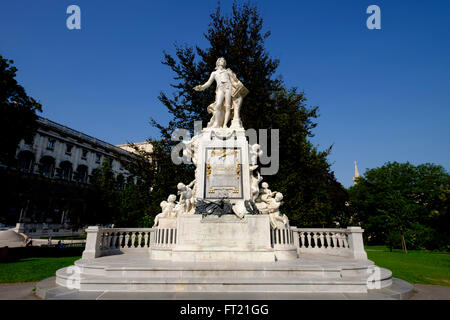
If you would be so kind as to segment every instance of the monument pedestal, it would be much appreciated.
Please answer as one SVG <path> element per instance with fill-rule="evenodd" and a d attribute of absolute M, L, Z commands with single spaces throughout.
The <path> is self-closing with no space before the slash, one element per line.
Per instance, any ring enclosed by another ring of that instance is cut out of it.
<path fill-rule="evenodd" d="M 271 230 L 269 216 L 265 215 L 246 215 L 242 220 L 233 215 L 216 216 L 185 215 L 178 217 L 178 223 L 177 227 L 178 233 L 177 243 L 172 252 L 172 261 L 231 261 L 242 262 L 277 261 L 275 249 L 271 240 Z M 295 247 L 292 243 L 283 253 L 283 259 L 287 258 L 296 259 L 298 253 Z"/>
<path fill-rule="evenodd" d="M 271 228 L 269 215 L 247 215 L 241 219 L 234 215 L 210 216 L 196 215 L 181 215 L 177 219 L 176 229 L 172 229 L 175 225 L 164 223 L 168 228 L 164 228 L 163 237 L 168 240 L 166 245 L 152 247 L 150 255 L 152 259 L 190 262 L 206 262 L 210 261 L 221 262 L 225 261 L 246 262 L 271 262 L 281 260 L 290 260 L 297 259 L 297 250 L 289 229 L 280 230 Z M 158 233 L 157 237 L 162 237 Z"/>

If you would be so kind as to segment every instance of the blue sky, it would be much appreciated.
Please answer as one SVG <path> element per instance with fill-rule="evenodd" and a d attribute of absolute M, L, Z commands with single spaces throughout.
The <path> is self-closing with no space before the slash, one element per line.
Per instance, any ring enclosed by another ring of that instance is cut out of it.
<path fill-rule="evenodd" d="M 450 1 L 386 1 L 374 0 L 286 1 L 257 1 L 267 31 L 272 31 L 266 47 L 271 56 L 281 61 L 278 73 L 289 87 L 295 86 L 305 91 L 309 104 L 321 108 L 313 142 L 322 150 L 333 143 L 333 151 L 329 158 L 338 180 L 346 186 L 352 185 L 353 161 L 357 159 L 360 173 L 389 161 L 409 161 L 414 164 L 433 162 L 450 169 L 450 40 Z M 156 136 L 157 132 L 148 122 L 151 116 L 165 123 L 169 119 L 168 114 L 157 98 L 160 91 L 171 91 L 172 73 L 161 62 L 164 50 L 173 52 L 173 43 L 207 46 L 203 36 L 217 1 L 194 1 L 99 1 L 73 0 L 3 1 L 0 11 L 0 54 L 14 60 L 19 70 L 18 79 L 28 93 L 43 104 L 43 116 L 114 144 L 139 141 Z M 66 7 L 76 3 L 81 9 L 81 30 L 67 30 L 66 25 Z M 381 8 L 381 30 L 366 29 L 366 8 L 373 3 Z M 224 11 L 229 13 L 232 1 L 221 1 Z"/>

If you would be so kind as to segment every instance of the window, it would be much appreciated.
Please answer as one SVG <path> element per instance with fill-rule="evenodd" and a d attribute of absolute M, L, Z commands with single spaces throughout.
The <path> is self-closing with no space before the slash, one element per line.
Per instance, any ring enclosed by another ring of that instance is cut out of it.
<path fill-rule="evenodd" d="M 82 153 L 81 159 L 82 159 L 86 160 L 87 158 L 88 152 L 85 148 L 84 150 L 83 148 Z"/>
<path fill-rule="evenodd" d="M 97 153 L 96 156 L 96 163 L 100 163 L 101 159 L 101 154 Z"/>
<path fill-rule="evenodd" d="M 56 142 L 55 139 L 48 139 L 47 148 L 47 150 L 54 150 L 55 142 Z"/>
<path fill-rule="evenodd" d="M 71 155 L 71 152 L 73 148 L 73 145 L 67 144 L 66 145 L 66 152 L 65 152 L 67 155 Z"/>

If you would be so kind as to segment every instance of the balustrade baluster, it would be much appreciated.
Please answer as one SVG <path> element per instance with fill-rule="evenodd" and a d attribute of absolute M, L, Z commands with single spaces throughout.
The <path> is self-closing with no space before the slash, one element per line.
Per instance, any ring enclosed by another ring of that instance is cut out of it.
<path fill-rule="evenodd" d="M 102 250 L 103 250 L 104 245 L 103 247 L 104 236 L 103 232 L 99 231 L 101 232 L 100 234 L 99 249 Z"/>
<path fill-rule="evenodd" d="M 304 232 L 299 231 L 301 232 L 299 232 L 300 236 L 300 246 L 301 248 L 305 247 L 305 237 Z"/>
<path fill-rule="evenodd" d="M 333 245 L 333 249 L 336 249 L 337 248 L 336 239 L 336 233 L 332 232 L 334 233 L 331 233 L 331 236 Z"/>
<path fill-rule="evenodd" d="M 124 248 L 128 248 L 129 246 L 129 242 L 130 236 L 129 232 L 125 232 L 125 239 Z"/>
<path fill-rule="evenodd" d="M 151 232 L 146 232 L 148 231 L 144 232 L 144 247 L 148 247 L 149 245 L 149 240 L 148 242 L 149 238 L 149 233 Z"/>
<path fill-rule="evenodd" d="M 344 248 L 344 241 L 343 237 L 344 239 L 344 235 L 343 233 L 339 233 L 339 240 L 340 248 Z"/>
<path fill-rule="evenodd" d="M 330 239 L 331 241 L 330 234 L 329 232 L 325 232 L 326 245 L 326 249 L 331 249 L 331 246 Z"/>
<path fill-rule="evenodd" d="M 123 237 L 123 232 L 119 232 L 119 238 L 118 247 L 119 249 L 123 248 L 123 241 L 124 235 Z"/>
<path fill-rule="evenodd" d="M 347 235 L 345 232 L 343 235 L 344 248 L 349 248 L 349 245 L 347 239 Z"/>
<path fill-rule="evenodd" d="M 142 232 L 138 232 L 138 246 L 137 246 L 138 248 L 142 247 Z"/>
<path fill-rule="evenodd" d="M 108 237 L 108 233 L 106 232 L 104 233 L 103 242 L 103 249 L 105 250 L 107 249 Z"/>
<path fill-rule="evenodd" d="M 114 232 L 113 235 L 112 243 L 112 247 L 113 249 L 117 249 L 117 232 Z"/>
<path fill-rule="evenodd" d="M 112 242 L 113 234 L 112 232 L 108 232 L 108 238 L 107 245 L 107 249 L 111 249 L 112 247 Z"/>
<path fill-rule="evenodd" d="M 306 232 L 306 237 L 307 243 L 306 248 L 312 248 L 311 241 L 311 236 L 310 232 Z"/>
<path fill-rule="evenodd" d="M 318 240 L 317 233 L 314 232 L 312 233 L 313 235 L 314 248 L 318 248 Z"/>
<path fill-rule="evenodd" d="M 319 234 L 320 244 L 320 248 L 325 248 L 324 239 L 324 232 L 320 232 Z"/>
<path fill-rule="evenodd" d="M 133 231 L 132 233 L 131 231 L 131 240 L 130 247 L 133 248 L 135 247 L 136 234 L 137 233 Z"/>

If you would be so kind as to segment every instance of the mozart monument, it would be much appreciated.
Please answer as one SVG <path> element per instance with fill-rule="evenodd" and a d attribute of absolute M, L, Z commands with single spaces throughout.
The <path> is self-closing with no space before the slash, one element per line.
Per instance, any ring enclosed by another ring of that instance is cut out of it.
<path fill-rule="evenodd" d="M 191 160 L 196 167 L 194 181 L 177 183 L 178 194 L 169 194 L 161 203 L 161 212 L 156 216 L 153 228 L 110 228 L 88 227 L 87 242 L 82 258 L 72 266 L 58 270 L 55 277 L 44 281 L 36 290 L 43 298 L 64 298 L 64 294 L 52 295 L 52 290 L 75 289 L 82 298 L 84 293 L 103 295 L 110 292 L 173 293 L 270 293 L 273 298 L 276 293 L 302 294 L 309 293 L 351 293 L 366 294 L 388 288 L 385 294 L 390 297 L 395 293 L 403 297 L 413 290 L 410 285 L 394 278 L 389 270 L 377 267 L 367 258 L 362 239 L 363 230 L 359 227 L 334 229 L 293 227 L 283 209 L 283 194 L 271 190 L 260 173 L 258 159 L 262 154 L 259 144 L 249 145 L 240 116 L 240 110 L 248 91 L 232 70 L 227 69 L 225 58 L 218 58 L 215 69 L 205 83 L 194 87 L 196 91 L 206 90 L 215 83 L 215 101 L 206 107 L 211 116 L 210 122 L 201 132 L 188 141 L 184 141 L 183 156 Z"/>

